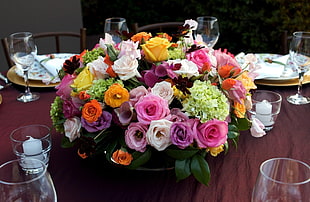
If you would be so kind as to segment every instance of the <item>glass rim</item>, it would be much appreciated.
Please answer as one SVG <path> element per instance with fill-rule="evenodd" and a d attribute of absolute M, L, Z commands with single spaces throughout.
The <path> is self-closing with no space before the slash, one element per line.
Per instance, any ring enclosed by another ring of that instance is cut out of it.
<path fill-rule="evenodd" d="M 111 21 L 109 22 L 113 23 L 126 22 L 126 19 L 122 17 L 113 17 L 105 19 L 105 22 Z"/>
<path fill-rule="evenodd" d="M 253 93 L 255 94 L 256 92 L 261 93 L 270 93 L 276 95 L 278 98 L 278 100 L 274 101 L 267 101 L 270 103 L 277 103 L 282 102 L 282 98 L 281 94 L 278 93 L 273 91 L 265 90 L 257 90 Z M 252 97 L 252 101 L 259 102 L 261 101 L 258 101 L 253 98 Z"/>
<path fill-rule="evenodd" d="M 28 31 L 24 32 L 16 32 L 9 35 L 11 36 L 9 37 L 14 38 L 12 37 L 17 38 L 31 37 L 34 35 L 30 32 L 26 32 Z"/>
<path fill-rule="evenodd" d="M 293 32 L 293 36 L 296 37 L 301 37 L 310 38 L 310 32 L 304 31 L 295 31 L 297 32 Z"/>
<path fill-rule="evenodd" d="M 17 128 L 13 130 L 10 134 L 10 139 L 14 142 L 23 142 L 26 140 L 17 140 L 13 137 L 16 131 L 20 130 L 21 129 L 29 127 L 38 126 L 42 128 L 44 128 L 48 130 L 48 133 L 42 137 L 38 139 L 42 140 L 40 139 L 45 139 L 49 136 L 51 136 L 50 132 L 51 132 L 50 126 L 49 128 L 48 126 L 41 124 L 33 124 L 31 125 L 25 125 Z"/>
<path fill-rule="evenodd" d="M 29 180 L 17 182 L 10 182 L 0 179 L 0 184 L 11 185 L 17 185 L 26 184 L 35 181 L 39 179 L 43 176 L 44 176 L 47 171 L 47 167 L 43 161 L 36 159 L 32 158 L 28 158 L 28 160 L 36 161 L 40 163 L 43 169 L 39 175 Z M 20 162 L 25 159 L 23 158 L 19 159 L 17 159 L 11 160 L 6 162 L 1 165 L 0 164 L 0 169 L 8 165 L 17 162 L 19 166 L 20 164 Z"/>
<path fill-rule="evenodd" d="M 211 19 L 213 21 L 218 21 L 217 17 L 211 16 L 199 16 L 198 18 L 197 16 L 197 21 L 208 19 Z"/>
<path fill-rule="evenodd" d="M 282 157 L 276 157 L 278 158 L 273 158 L 265 160 L 260 166 L 260 173 L 264 176 L 269 180 L 280 184 L 295 185 L 300 185 L 305 184 L 309 182 L 310 182 L 310 174 L 308 178 L 302 181 L 298 182 L 289 182 L 291 183 L 286 182 L 282 182 L 278 180 L 276 180 L 270 177 L 263 171 L 263 167 L 268 163 L 271 161 L 280 160 L 287 160 L 296 162 L 306 167 L 310 172 L 310 166 L 306 163 L 302 161 L 290 158 Z"/>

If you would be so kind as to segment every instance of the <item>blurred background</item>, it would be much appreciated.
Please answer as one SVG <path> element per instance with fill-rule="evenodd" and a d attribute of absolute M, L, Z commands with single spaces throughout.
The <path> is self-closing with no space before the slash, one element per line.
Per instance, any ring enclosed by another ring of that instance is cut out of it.
<path fill-rule="evenodd" d="M 214 49 L 225 48 L 230 52 L 234 54 L 241 52 L 270 53 L 281 53 L 282 35 L 285 30 L 290 35 L 295 31 L 310 31 L 310 0 L 304 0 L 211 0 L 163 0 L 159 1 L 139 0 L 57 0 L 50 1 L 42 0 L 29 0 L 25 1 L 15 0 L 1 0 L 0 15 L 0 38 L 6 36 L 10 33 L 18 31 L 30 31 L 34 32 L 49 31 L 74 31 L 78 32 L 80 27 L 83 26 L 87 28 L 88 40 L 88 49 L 92 48 L 99 39 L 98 37 L 103 34 L 105 19 L 111 17 L 122 17 L 126 18 L 129 29 L 133 23 L 138 23 L 140 26 L 152 23 L 171 21 L 183 21 L 187 19 L 196 19 L 196 17 L 206 15 L 218 17 L 220 28 L 220 38 Z M 0 70 L 6 65 L 1 47 L 0 54 Z"/>

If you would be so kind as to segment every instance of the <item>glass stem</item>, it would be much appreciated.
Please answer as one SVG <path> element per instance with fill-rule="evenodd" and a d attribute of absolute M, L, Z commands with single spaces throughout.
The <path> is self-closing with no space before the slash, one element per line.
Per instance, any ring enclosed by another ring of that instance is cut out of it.
<path fill-rule="evenodd" d="M 25 87 L 25 94 L 27 95 L 31 94 L 29 86 L 28 71 L 29 70 L 25 70 L 24 73 L 24 78 L 26 86 Z"/>
<path fill-rule="evenodd" d="M 298 89 L 297 93 L 300 95 L 301 95 L 302 87 L 303 80 L 304 76 L 304 71 L 300 71 L 299 74 L 299 80 Z"/>

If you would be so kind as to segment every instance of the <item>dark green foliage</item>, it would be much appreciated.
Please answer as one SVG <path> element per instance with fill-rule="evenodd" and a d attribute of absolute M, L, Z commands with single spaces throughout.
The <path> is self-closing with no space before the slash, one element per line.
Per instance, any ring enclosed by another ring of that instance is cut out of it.
<path fill-rule="evenodd" d="M 82 4 L 84 25 L 88 30 L 90 34 L 98 34 L 103 32 L 104 20 L 109 17 L 118 16 L 126 18 L 129 26 L 135 22 L 139 22 L 139 26 L 152 23 L 168 21 L 183 21 L 187 19 L 196 19 L 197 16 L 210 15 L 215 16 L 219 19 L 221 35 L 219 41 L 214 48 L 226 48 L 232 53 L 236 54 L 242 51 L 247 52 L 268 52 L 277 53 L 280 51 L 281 37 L 281 32 L 286 29 L 289 35 L 298 30 L 310 31 L 310 5 L 309 0 L 217 0 L 164 0 L 160 1 L 138 0 L 81 0 Z"/>

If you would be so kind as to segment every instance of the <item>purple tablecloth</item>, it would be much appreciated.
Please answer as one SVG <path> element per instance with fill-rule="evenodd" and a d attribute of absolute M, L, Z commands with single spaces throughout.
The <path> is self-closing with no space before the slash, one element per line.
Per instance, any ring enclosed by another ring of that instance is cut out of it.
<path fill-rule="evenodd" d="M 217 157 L 207 157 L 211 172 L 211 178 L 209 186 L 205 186 L 196 181 L 193 177 L 177 182 L 173 171 L 133 171 L 102 165 L 98 162 L 83 160 L 77 155 L 75 149 L 64 149 L 60 147 L 61 135 L 53 131 L 52 138 L 53 142 L 50 161 L 48 169 L 53 179 L 56 189 L 59 202 L 109 201 L 155 201 L 177 201 L 181 202 L 200 201 L 246 202 L 250 201 L 252 189 L 259 170 L 259 166 L 264 160 L 275 157 L 288 157 L 298 159 L 310 164 L 310 151 L 309 147 L 310 137 L 310 105 L 296 106 L 290 104 L 285 100 L 286 96 L 296 92 L 297 87 L 274 87 L 258 86 L 259 89 L 266 89 L 278 92 L 283 96 L 282 109 L 273 130 L 261 138 L 253 138 L 248 131 L 242 133 L 239 140 L 238 148 L 230 147 L 230 151 L 226 155 L 222 154 Z M 0 164 L 14 158 L 9 140 L 9 136 L 12 130 L 20 126 L 31 124 L 44 124 L 52 126 L 49 114 L 50 106 L 55 96 L 55 90 L 44 88 L 32 90 L 39 90 L 41 94 L 40 100 L 29 103 L 21 103 L 15 100 L 19 92 L 15 85 L 7 89 L 0 91 L 3 97 L 3 102 L 0 106 Z M 303 92 L 310 97 L 310 85 L 304 85 Z"/>

